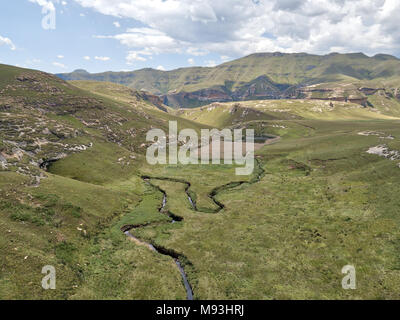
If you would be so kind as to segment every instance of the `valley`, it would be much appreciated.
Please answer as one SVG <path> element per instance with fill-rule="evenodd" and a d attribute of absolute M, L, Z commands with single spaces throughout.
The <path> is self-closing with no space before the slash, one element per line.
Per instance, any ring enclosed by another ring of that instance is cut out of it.
<path fill-rule="evenodd" d="M 258 57 L 248 69 L 248 59 L 221 66 L 236 83 L 227 85 L 239 91 L 259 76 L 260 64 L 268 66 L 268 92 L 276 92 L 280 97 L 257 93 L 258 88 L 266 88 L 267 80 L 257 81 L 252 99 L 214 98 L 188 104 L 168 91 L 180 86 L 186 90 L 204 90 L 224 83 L 226 75 L 220 71 L 196 70 L 196 77 L 207 77 L 210 83 L 181 84 L 181 80 L 195 76 L 187 70 L 173 72 L 176 83 L 161 88 L 147 87 L 143 93 L 143 83 L 133 85 L 127 81 L 100 82 L 86 76 L 66 82 L 55 76 L 32 70 L 0 65 L 0 275 L 0 299 L 268 299 L 399 299 L 400 279 L 398 250 L 400 241 L 399 191 L 400 163 L 400 103 L 396 95 L 397 58 L 382 56 L 324 57 L 331 64 L 351 57 L 353 66 L 352 73 L 337 79 L 337 70 L 328 76 L 319 56 L 282 57 L 270 54 Z M 179 129 L 190 128 L 200 133 L 201 129 L 254 129 L 256 137 L 273 137 L 256 149 L 256 168 L 251 176 L 235 176 L 236 166 L 224 164 L 192 165 L 149 165 L 145 157 L 147 147 L 146 132 L 156 127 L 168 132 L 168 121 L 177 121 Z M 57 290 L 44 291 L 41 287 L 41 268 L 51 264 L 57 269 Z M 359 290 L 343 290 L 341 268 L 349 264 L 356 266 Z M 310 78 L 311 72 L 314 79 L 331 78 L 322 87 L 315 86 L 295 98 L 281 94 L 290 87 L 277 85 L 316 85 Z M 359 79 L 369 62 L 375 58 L 377 66 L 363 79 Z M 279 71 L 280 63 L 270 63 L 283 57 L 288 68 L 294 72 Z M 165 93 L 180 102 L 165 105 Z M 296 59 L 300 59 L 305 67 L 298 71 Z M 391 73 L 382 72 L 383 65 L 390 65 Z M 351 75 L 352 86 L 344 85 Z M 342 85 L 351 89 L 337 90 Z"/>

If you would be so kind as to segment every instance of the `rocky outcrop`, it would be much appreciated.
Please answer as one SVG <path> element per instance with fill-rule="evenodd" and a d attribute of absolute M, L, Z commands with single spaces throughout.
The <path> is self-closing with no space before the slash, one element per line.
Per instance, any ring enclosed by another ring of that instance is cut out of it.
<path fill-rule="evenodd" d="M 358 90 L 366 95 L 373 95 L 379 91 L 383 91 L 386 92 L 385 88 L 374 88 L 362 87 L 358 89 Z"/>
<path fill-rule="evenodd" d="M 395 98 L 399 100 L 400 100 L 400 88 L 394 88 L 393 90 L 392 88 L 392 93 Z"/>
<path fill-rule="evenodd" d="M 0 165 L 2 168 L 3 169 L 7 169 L 8 165 L 8 163 L 5 157 L 1 154 L 0 155 Z"/>
<path fill-rule="evenodd" d="M 193 92 L 181 92 L 167 95 L 163 96 L 164 102 L 167 105 L 173 107 L 179 107 L 183 106 L 188 107 L 196 107 L 206 105 L 215 102 L 226 102 L 233 101 L 233 99 L 230 95 L 223 91 L 212 89 L 206 89 Z"/>
<path fill-rule="evenodd" d="M 323 100 L 332 101 L 347 102 L 352 103 L 359 104 L 366 107 L 368 104 L 368 98 L 366 92 L 373 94 L 381 89 L 363 88 L 357 89 L 353 88 L 349 88 L 342 86 L 327 88 L 322 87 L 315 85 L 304 87 L 298 89 L 299 95 L 300 96 L 305 99 L 316 100 Z"/>
<path fill-rule="evenodd" d="M 381 91 L 385 93 L 385 90 L 380 88 L 355 88 L 357 87 L 345 88 L 340 86 L 329 88 L 314 85 L 303 87 L 298 87 L 274 83 L 264 76 L 258 78 L 251 82 L 229 91 L 226 86 L 214 89 L 206 89 L 188 93 L 186 92 L 171 93 L 168 95 L 164 96 L 164 103 L 173 107 L 196 107 L 218 102 L 242 101 L 249 100 L 274 99 L 309 99 L 333 101 L 346 102 L 358 104 L 364 106 L 368 106 L 368 96 Z"/>
<path fill-rule="evenodd" d="M 68 155 L 65 153 L 60 153 L 51 158 L 45 159 L 40 160 L 39 164 L 40 168 L 45 169 L 43 170 L 48 170 L 51 165 L 52 164 L 58 161 L 67 157 Z"/>

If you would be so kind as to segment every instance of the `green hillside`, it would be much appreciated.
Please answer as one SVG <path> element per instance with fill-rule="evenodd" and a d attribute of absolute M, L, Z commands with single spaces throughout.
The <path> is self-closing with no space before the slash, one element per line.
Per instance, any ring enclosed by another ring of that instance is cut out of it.
<path fill-rule="evenodd" d="M 82 89 L 126 104 L 135 105 L 137 108 L 147 110 L 160 110 L 166 112 L 171 112 L 171 109 L 163 104 L 161 99 L 155 95 L 151 95 L 145 92 L 135 90 L 123 85 L 116 84 L 111 82 L 89 81 L 70 81 L 71 84 L 77 87 Z M 142 104 L 138 104 L 137 101 L 145 101 L 149 103 Z"/>
<path fill-rule="evenodd" d="M 127 291 L 132 286 L 143 289 L 134 298 L 173 298 L 186 295 L 180 286 L 180 274 L 166 257 L 159 265 L 153 263 L 151 253 L 133 248 L 118 227 L 111 228 L 141 201 L 143 193 L 148 193 L 158 202 L 157 195 L 153 195 L 139 177 L 138 169 L 146 151 L 145 138 L 147 132 L 153 127 L 168 129 L 168 120 L 177 120 L 175 116 L 160 110 L 136 94 L 127 102 L 123 95 L 118 99 L 89 92 L 43 72 L 0 65 L 0 234 L 0 256 L 0 299 L 70 299 L 81 286 L 88 272 L 115 259 L 122 259 L 118 266 L 121 271 L 115 275 L 110 275 L 108 271 L 96 272 L 102 281 L 109 276 L 110 285 L 114 285 L 119 273 L 129 275 L 131 283 L 127 285 Z M 42 277 L 41 270 L 44 265 L 53 265 L 57 270 L 57 291 L 44 291 L 40 284 Z M 148 282 L 156 281 L 156 275 L 147 272 L 154 268 L 168 275 L 165 279 L 165 288 L 155 293 L 148 287 Z M 180 125 L 200 130 L 203 126 L 184 120 Z M 95 259 L 98 253 L 103 251 L 105 245 L 115 248 Z M 122 289 L 114 296 L 122 298 L 127 296 Z M 109 289 L 104 288 L 102 294 L 106 295 Z M 141 265 L 135 267 L 136 261 L 140 261 Z M 175 287 L 173 294 L 168 291 Z"/>

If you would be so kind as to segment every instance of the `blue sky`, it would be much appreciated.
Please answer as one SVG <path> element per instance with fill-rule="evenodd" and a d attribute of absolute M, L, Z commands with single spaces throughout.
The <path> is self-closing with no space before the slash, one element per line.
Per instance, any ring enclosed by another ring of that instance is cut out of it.
<path fill-rule="evenodd" d="M 304 52 L 322 54 L 333 52 L 363 52 L 367 54 L 386 53 L 400 56 L 400 26 L 398 22 L 400 11 L 400 1 L 394 0 L 225 0 L 56 0 L 14 0 L 0 2 L 0 62 L 54 73 L 67 72 L 82 68 L 92 72 L 132 70 L 148 67 L 168 70 L 192 65 L 211 66 L 255 52 Z M 55 13 L 55 30 L 44 29 L 41 22 L 47 15 Z"/>
<path fill-rule="evenodd" d="M 42 70 L 53 73 L 67 72 L 82 68 L 92 72 L 132 70 L 149 67 L 153 68 L 170 69 L 195 65 L 208 65 L 222 62 L 219 55 L 211 53 L 197 58 L 189 54 L 174 54 L 170 53 L 156 54 L 151 57 L 144 55 L 146 61 L 136 60 L 129 62 L 125 59 L 131 50 L 115 39 L 101 39 L 96 36 L 113 35 L 123 32 L 126 28 L 140 28 L 145 26 L 142 22 L 127 18 L 120 18 L 102 14 L 92 9 L 83 7 L 74 1 L 65 1 L 66 5 L 54 1 L 56 20 L 56 28 L 52 30 L 42 28 L 42 19 L 48 14 L 42 14 L 42 7 L 27 0 L 14 0 L 12 1 L 0 1 L 0 37 L 11 39 L 13 47 L 6 44 L 0 45 L 0 62 L 7 64 Z"/>

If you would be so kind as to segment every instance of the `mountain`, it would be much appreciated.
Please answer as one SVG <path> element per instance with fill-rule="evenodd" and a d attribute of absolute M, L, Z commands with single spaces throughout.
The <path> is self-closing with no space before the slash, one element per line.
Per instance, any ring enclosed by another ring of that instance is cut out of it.
<path fill-rule="evenodd" d="M 341 100 L 349 99 L 362 104 L 366 102 L 365 90 L 357 90 L 362 87 L 373 90 L 383 88 L 398 94 L 398 84 L 400 84 L 400 60 L 393 56 L 381 54 L 369 57 L 361 53 L 342 54 L 334 53 L 322 56 L 303 53 L 288 54 L 280 53 L 258 53 L 211 68 L 207 67 L 182 68 L 170 71 L 162 71 L 151 69 L 144 69 L 131 72 L 110 72 L 91 74 L 83 70 L 77 70 L 71 73 L 56 75 L 65 80 L 84 80 L 107 81 L 125 85 L 131 88 L 150 92 L 161 97 L 166 105 L 173 107 L 194 107 L 201 106 L 214 102 L 223 102 L 262 99 L 301 98 L 311 98 Z M 334 84 L 329 90 L 325 90 L 324 84 Z M 343 88 L 349 84 L 353 84 L 352 88 Z M 320 85 L 317 89 L 313 89 L 312 85 Z"/>

